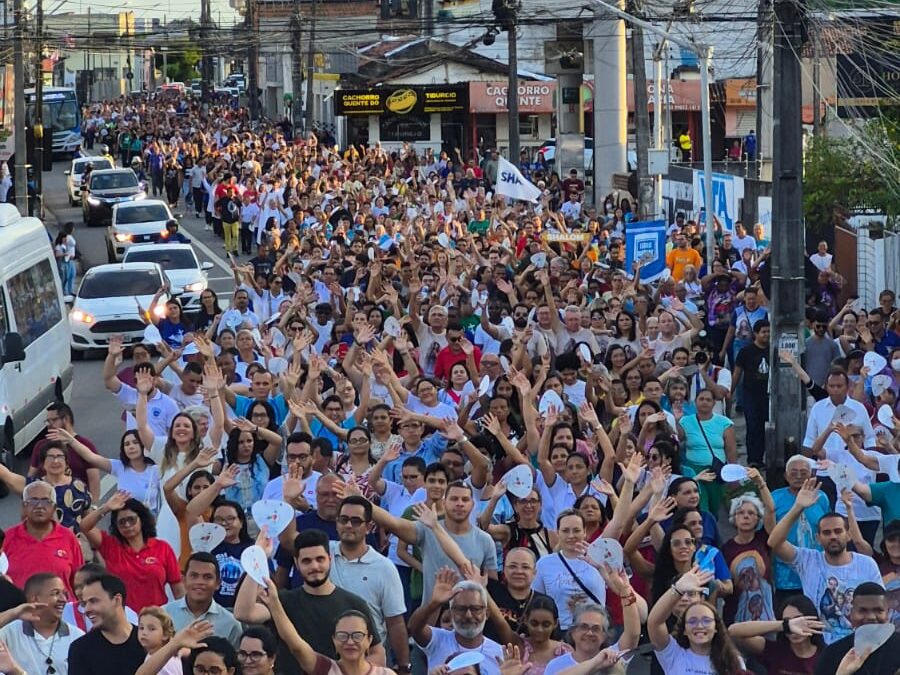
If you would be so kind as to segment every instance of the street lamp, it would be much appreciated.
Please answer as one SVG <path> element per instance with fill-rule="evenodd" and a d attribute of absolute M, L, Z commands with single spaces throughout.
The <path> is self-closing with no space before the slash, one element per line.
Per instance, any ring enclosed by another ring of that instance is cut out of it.
<path fill-rule="evenodd" d="M 606 9 L 623 20 L 630 22 L 658 35 L 676 45 L 697 55 L 700 61 L 701 91 L 704 192 L 704 208 L 706 215 L 706 239 L 707 265 L 710 270 L 716 245 L 713 220 L 712 173 L 711 111 L 709 85 L 712 51 L 712 47 L 696 43 L 662 29 L 648 22 L 633 16 L 602 0 L 590 0 L 594 3 Z M 661 108 L 659 101 L 661 92 L 657 92 L 657 109 Z M 594 84 L 596 91 L 598 82 Z"/>

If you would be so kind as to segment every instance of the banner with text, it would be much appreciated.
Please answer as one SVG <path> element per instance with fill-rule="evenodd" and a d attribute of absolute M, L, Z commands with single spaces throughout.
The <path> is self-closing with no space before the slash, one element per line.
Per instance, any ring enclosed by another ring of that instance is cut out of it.
<path fill-rule="evenodd" d="M 712 176 L 712 200 L 713 212 L 721 224 L 724 232 L 733 232 L 735 222 L 740 220 L 740 201 L 744 196 L 744 187 L 743 178 L 714 172 Z M 705 187 L 704 172 L 696 169 L 693 173 L 693 196 L 694 210 L 698 223 L 705 223 L 705 214 L 700 214 L 705 204 Z"/>
<path fill-rule="evenodd" d="M 626 254 L 625 267 L 626 271 L 630 271 L 634 262 L 639 261 L 641 265 L 640 274 L 641 281 L 653 281 L 660 277 L 666 267 L 666 246 L 667 228 L 664 220 L 630 222 L 626 227 Z"/>

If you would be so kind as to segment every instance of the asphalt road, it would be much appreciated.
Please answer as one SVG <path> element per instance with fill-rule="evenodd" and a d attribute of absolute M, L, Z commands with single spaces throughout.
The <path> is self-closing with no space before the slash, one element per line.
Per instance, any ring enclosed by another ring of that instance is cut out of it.
<path fill-rule="evenodd" d="M 105 390 L 101 379 L 103 354 L 98 352 L 88 356 L 84 361 L 74 361 L 75 377 L 71 404 L 74 410 L 76 431 L 94 442 L 99 452 L 110 457 L 118 456 L 118 440 L 123 427 L 119 415 L 120 410 L 113 396 Z M 64 171 L 70 167 L 70 160 L 54 162 L 53 172 L 43 174 L 43 186 L 45 198 L 45 224 L 52 235 L 56 236 L 58 224 L 70 221 L 75 223 L 74 235 L 82 258 L 82 269 L 106 263 L 105 227 L 87 227 L 83 225 L 80 207 L 73 207 L 69 204 Z M 197 255 L 201 262 L 211 261 L 214 266 L 207 274 L 211 287 L 226 305 L 233 287 L 232 277 L 222 242 L 205 229 L 203 220 L 195 219 L 192 208 L 187 208 L 182 199 L 174 212 L 181 217 L 181 231 L 192 240 Z M 5 528 L 21 520 L 20 498 L 13 494 L 0 501 L 0 527 Z M 18 457 L 15 465 L 18 470 L 24 472 L 30 452 L 29 448 Z M 113 483 L 108 477 L 103 487 L 111 488 Z"/>

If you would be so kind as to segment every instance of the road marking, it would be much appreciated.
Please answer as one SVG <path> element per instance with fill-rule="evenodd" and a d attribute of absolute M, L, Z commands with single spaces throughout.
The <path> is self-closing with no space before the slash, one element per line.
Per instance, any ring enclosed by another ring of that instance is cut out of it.
<path fill-rule="evenodd" d="M 226 278 L 233 279 L 232 269 L 229 263 L 215 253 L 188 230 L 188 232 L 192 234 L 191 243 L 200 249 L 207 257 L 224 270 L 227 274 L 232 275 Z M 182 226 L 186 229 L 188 227 Z"/>
<path fill-rule="evenodd" d="M 207 280 L 211 282 L 216 281 L 233 281 L 233 274 L 232 276 L 218 277 L 208 277 Z"/>

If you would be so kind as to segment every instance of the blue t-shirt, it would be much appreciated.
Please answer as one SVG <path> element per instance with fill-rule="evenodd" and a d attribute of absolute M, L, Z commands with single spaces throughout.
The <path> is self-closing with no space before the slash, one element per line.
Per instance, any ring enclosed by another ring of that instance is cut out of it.
<path fill-rule="evenodd" d="M 288 406 L 283 394 L 279 394 L 274 397 L 270 397 L 266 400 L 273 407 L 276 417 L 275 424 L 279 427 L 283 424 L 288 414 Z M 234 409 L 236 415 L 240 417 L 247 417 L 250 406 L 257 399 L 241 395 L 235 395 L 236 399 Z"/>
<path fill-rule="evenodd" d="M 828 500 L 824 493 L 820 493 L 819 497 L 814 505 L 803 511 L 798 519 L 792 526 L 787 538 L 787 541 L 799 547 L 821 550 L 816 535 L 819 521 L 823 516 L 831 511 Z M 790 565 L 773 554 L 774 566 L 774 581 L 776 590 L 798 590 L 802 588 L 800 578 Z M 796 501 L 796 497 L 788 487 L 773 490 L 772 495 L 775 506 L 776 521 L 783 519 Z"/>
<path fill-rule="evenodd" d="M 187 332 L 185 325 L 181 323 L 175 323 L 167 318 L 163 318 L 157 325 L 157 329 L 165 342 L 174 349 L 182 347 L 184 337 Z"/>

